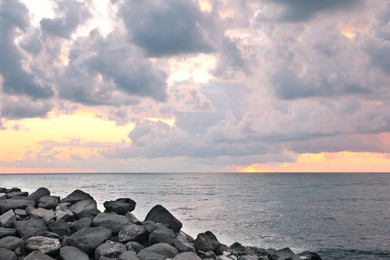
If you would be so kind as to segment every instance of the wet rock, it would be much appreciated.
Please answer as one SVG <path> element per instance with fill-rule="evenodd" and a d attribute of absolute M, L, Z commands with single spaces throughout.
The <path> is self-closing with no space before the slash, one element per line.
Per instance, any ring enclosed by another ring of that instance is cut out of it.
<path fill-rule="evenodd" d="M 138 225 L 130 223 L 129 223 L 121 229 L 118 235 L 119 242 L 137 241 L 138 242 L 142 241 L 148 237 L 148 233 L 144 226 L 142 225 Z"/>
<path fill-rule="evenodd" d="M 215 252 L 217 248 L 218 248 L 220 244 L 216 237 L 212 232 L 208 231 L 204 232 L 206 233 L 202 233 L 198 234 L 198 235 L 194 242 L 195 248 L 199 251 L 207 252 L 210 251 Z"/>
<path fill-rule="evenodd" d="M 137 255 L 138 256 L 140 260 L 164 260 L 167 258 L 171 258 L 175 257 L 178 253 L 178 250 L 174 247 L 168 244 L 164 243 L 158 243 L 160 244 L 155 244 L 151 246 L 141 250 Z"/>
<path fill-rule="evenodd" d="M 322 260 L 320 256 L 317 253 L 307 251 L 297 254 L 302 260 Z"/>
<path fill-rule="evenodd" d="M 69 245 L 74 246 L 85 252 L 89 254 L 93 253 L 98 246 L 106 240 L 110 238 L 112 234 L 111 230 L 107 229 L 103 227 L 99 226 L 100 227 L 91 227 L 82 229 L 73 234 L 69 237 L 69 242 L 68 240 Z"/>
<path fill-rule="evenodd" d="M 125 252 L 118 257 L 118 260 L 139 260 L 139 258 L 137 256 L 136 252 L 132 251 L 127 251 Z"/>
<path fill-rule="evenodd" d="M 69 227 L 71 231 L 73 233 L 78 231 L 84 228 L 87 228 L 91 226 L 92 220 L 89 218 L 83 218 L 81 219 L 76 221 L 72 223 Z"/>
<path fill-rule="evenodd" d="M 12 236 L 16 235 L 16 230 L 12 228 L 8 228 L 0 227 L 0 238 L 2 238 L 8 236 Z"/>
<path fill-rule="evenodd" d="M 65 221 L 74 221 L 74 216 L 73 212 L 68 209 L 69 203 L 60 203 L 56 208 L 55 212 L 55 216 L 56 220 L 62 219 Z"/>
<path fill-rule="evenodd" d="M 39 188 L 28 196 L 28 199 L 36 201 L 35 202 L 35 203 L 39 203 L 38 202 L 41 197 L 48 196 L 50 195 L 50 191 L 46 188 L 43 187 Z"/>
<path fill-rule="evenodd" d="M 102 226 L 109 229 L 113 232 L 114 235 L 118 234 L 121 229 L 127 224 L 129 223 L 129 219 L 126 217 L 112 212 L 110 213 L 99 213 L 92 221 L 92 225 L 95 226 Z"/>
<path fill-rule="evenodd" d="M 83 191 L 77 189 L 68 195 L 63 199 L 62 198 L 61 203 L 66 202 L 68 202 L 72 204 L 83 200 L 93 200 L 93 197 L 89 194 Z"/>
<path fill-rule="evenodd" d="M 3 227 L 8 228 L 13 227 L 13 224 L 16 220 L 16 216 L 13 210 L 11 208 L 10 210 L 1 215 L 0 216 L 0 222 L 2 226 Z"/>
<path fill-rule="evenodd" d="M 51 257 L 39 251 L 34 251 L 28 255 L 23 259 L 25 260 L 56 260 Z"/>
<path fill-rule="evenodd" d="M 13 251 L 6 249 L 0 248 L 0 259 L 9 260 L 17 260 L 17 256 L 16 255 Z"/>
<path fill-rule="evenodd" d="M 37 219 L 33 218 L 26 220 L 22 221 L 18 221 L 14 223 L 15 228 L 20 236 L 24 239 L 26 239 L 33 236 L 40 235 L 44 232 L 47 231 L 47 227 L 42 219 Z"/>
<path fill-rule="evenodd" d="M 156 223 L 160 223 L 165 224 L 176 233 L 179 232 L 182 227 L 182 223 L 175 217 L 166 209 L 162 206 L 160 205 L 156 205 L 149 211 L 145 219 L 145 221 L 150 220 Z"/>
<path fill-rule="evenodd" d="M 177 248 L 179 252 L 196 252 L 194 245 L 188 242 L 182 242 L 182 241 L 178 239 L 174 239 L 173 241 L 173 245 Z"/>
<path fill-rule="evenodd" d="M 60 249 L 60 256 L 62 260 L 89 260 L 89 256 L 84 252 L 77 248 L 72 246 L 65 246 Z"/>
<path fill-rule="evenodd" d="M 29 196 L 28 195 L 28 192 L 23 192 L 19 191 L 21 192 L 11 192 L 6 194 L 7 198 L 22 197 L 20 198 L 25 197 Z"/>
<path fill-rule="evenodd" d="M 49 209 L 53 209 L 53 210 L 59 205 L 60 197 L 56 196 L 42 196 L 38 201 L 38 207 L 40 208 Z"/>
<path fill-rule="evenodd" d="M 127 250 L 134 251 L 137 253 L 141 250 L 144 249 L 144 246 L 139 243 L 135 241 L 131 241 L 125 244 L 125 245 L 127 249 Z"/>
<path fill-rule="evenodd" d="M 141 224 L 141 222 L 133 213 L 129 212 L 124 215 L 129 219 L 129 223 L 137 224 Z"/>
<path fill-rule="evenodd" d="M 25 211 L 27 210 L 21 209 L 15 209 L 14 211 L 15 215 L 20 216 L 18 217 L 24 218 L 28 216 L 27 212 Z"/>
<path fill-rule="evenodd" d="M 114 201 L 108 201 L 104 202 L 105 212 L 114 212 L 120 215 L 125 215 L 125 214 L 134 210 L 137 203 L 129 198 L 120 198 Z"/>
<path fill-rule="evenodd" d="M 149 242 L 152 246 L 152 244 L 163 243 L 167 243 L 171 245 L 173 244 L 173 240 L 175 239 L 175 235 L 172 229 L 167 228 L 165 225 L 158 223 L 150 234 L 149 237 Z"/>
<path fill-rule="evenodd" d="M 35 202 L 31 200 L 27 199 L 7 199 L 3 200 L 0 200 L 0 214 L 2 214 L 10 210 L 11 209 L 17 209 L 19 208 L 24 209 L 29 206 L 35 206 Z"/>
<path fill-rule="evenodd" d="M 45 222 L 49 222 L 50 220 L 54 219 L 55 215 L 55 212 L 53 210 L 49 210 L 41 208 L 39 208 L 32 210 L 30 213 L 31 216 L 37 218 L 42 218 Z"/>
<path fill-rule="evenodd" d="M 273 259 L 275 259 L 275 255 L 277 260 L 300 260 L 301 258 L 297 255 L 289 248 L 282 248 L 284 249 L 276 250 L 275 253 L 270 257 Z"/>
<path fill-rule="evenodd" d="M 76 219 L 80 219 L 86 217 L 92 218 L 96 216 L 99 212 L 96 201 L 93 199 L 88 199 L 86 200 L 82 200 L 75 203 L 70 206 L 69 205 L 69 210 L 73 213 Z"/>
<path fill-rule="evenodd" d="M 50 221 L 48 224 L 49 230 L 59 235 L 59 236 L 63 236 L 65 235 L 67 236 L 71 234 L 70 229 L 68 225 L 64 220 L 60 219 L 56 221 Z"/>
<path fill-rule="evenodd" d="M 109 257 L 111 258 L 115 258 L 119 256 L 125 252 L 126 251 L 126 247 L 124 244 L 115 242 L 109 240 L 104 243 L 98 246 L 95 251 L 95 259 L 100 259 L 101 256 Z"/>
<path fill-rule="evenodd" d="M 26 241 L 26 248 L 32 251 L 37 250 L 45 254 L 50 254 L 55 252 L 59 250 L 61 246 L 59 239 L 42 236 L 35 236 L 28 238 Z"/>
<path fill-rule="evenodd" d="M 0 248 L 2 248 L 14 251 L 15 249 L 19 247 L 23 247 L 24 245 L 24 241 L 21 239 L 17 237 L 13 236 L 6 236 L 8 237 L 1 238 L 0 241 Z"/>

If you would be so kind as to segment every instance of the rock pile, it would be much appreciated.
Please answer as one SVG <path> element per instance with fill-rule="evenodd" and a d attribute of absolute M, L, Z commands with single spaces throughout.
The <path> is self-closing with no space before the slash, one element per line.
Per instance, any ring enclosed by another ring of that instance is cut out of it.
<path fill-rule="evenodd" d="M 214 234 L 209 231 L 198 234 L 195 239 L 182 231 L 182 223 L 166 209 L 162 205 L 157 205 L 150 210 L 144 221 L 140 221 L 132 213 L 137 203 L 128 198 L 120 198 L 114 201 L 108 201 L 104 202 L 105 212 L 100 212 L 93 197 L 87 193 L 80 190 L 75 190 L 64 198 L 53 196 L 47 188 L 41 188 L 30 194 L 22 191 L 18 188 L 0 188 L 0 260 L 50 260 L 54 259 L 71 260 L 163 260 L 167 259 L 180 260 L 214 259 L 219 260 L 298 260 L 302 259 L 315 260 L 321 259 L 317 254 L 309 252 L 296 254 L 288 248 L 278 250 L 244 246 L 238 243 L 228 246 L 220 243 Z"/>

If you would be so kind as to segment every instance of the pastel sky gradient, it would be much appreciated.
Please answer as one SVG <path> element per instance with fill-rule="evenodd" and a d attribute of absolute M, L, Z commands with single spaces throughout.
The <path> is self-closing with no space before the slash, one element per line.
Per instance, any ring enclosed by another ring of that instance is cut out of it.
<path fill-rule="evenodd" d="M 132 0 L 0 0 L 0 173 L 65 172 L 206 172 L 237 171 L 241 172 L 362 171 L 390 172 L 390 1 L 376 0 L 152 0 L 145 1 Z"/>

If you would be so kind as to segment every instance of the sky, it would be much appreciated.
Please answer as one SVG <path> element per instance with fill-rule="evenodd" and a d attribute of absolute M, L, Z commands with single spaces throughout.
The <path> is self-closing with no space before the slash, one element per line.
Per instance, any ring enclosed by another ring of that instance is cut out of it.
<path fill-rule="evenodd" d="M 127 172 L 316 172 L 338 171 L 390 172 L 390 0 L 177 0 L 39 0 L 0 0 L 0 173 Z"/>

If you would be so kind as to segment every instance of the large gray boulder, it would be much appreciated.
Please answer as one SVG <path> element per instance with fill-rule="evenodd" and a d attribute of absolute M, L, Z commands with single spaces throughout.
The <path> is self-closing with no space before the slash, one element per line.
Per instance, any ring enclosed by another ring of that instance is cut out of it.
<path fill-rule="evenodd" d="M 24 241 L 18 237 L 12 236 L 6 236 L 8 237 L 1 238 L 0 241 L 0 248 L 2 248 L 14 251 L 16 249 L 24 246 Z"/>
<path fill-rule="evenodd" d="M 89 255 L 77 248 L 72 246 L 65 246 L 60 248 L 60 256 L 62 260 L 89 260 Z"/>
<path fill-rule="evenodd" d="M 94 217 L 99 213 L 99 210 L 97 208 L 97 204 L 95 200 L 93 199 L 89 199 L 85 200 L 82 200 L 75 203 L 70 206 L 69 205 L 69 210 L 73 213 L 77 220 L 85 217 L 88 217 L 92 219 Z"/>
<path fill-rule="evenodd" d="M 113 258 L 115 258 L 119 256 L 125 252 L 126 251 L 126 247 L 124 244 L 115 242 L 109 240 L 104 243 L 98 246 L 95 251 L 95 259 L 98 259 L 103 256 Z"/>
<path fill-rule="evenodd" d="M 142 241 L 148 237 L 148 233 L 144 226 L 130 223 L 128 224 L 122 228 L 118 234 L 118 238 L 119 242 L 137 241 L 138 242 Z"/>
<path fill-rule="evenodd" d="M 307 251 L 304 251 L 304 252 L 297 254 L 301 259 L 308 260 L 322 260 L 320 256 L 316 253 Z"/>
<path fill-rule="evenodd" d="M 61 200 L 61 203 L 66 202 L 68 202 L 72 204 L 80 201 L 85 200 L 92 199 L 93 201 L 93 197 L 89 194 L 83 191 L 77 189 L 77 190 L 74 191 Z"/>
<path fill-rule="evenodd" d="M 120 198 L 114 201 L 108 201 L 104 202 L 105 212 L 114 212 L 120 215 L 124 215 L 129 212 L 133 211 L 135 209 L 136 203 L 135 201 L 129 198 Z"/>
<path fill-rule="evenodd" d="M 221 244 L 220 243 L 216 237 L 212 232 L 208 231 L 204 232 L 206 233 L 202 233 L 198 234 L 198 235 L 194 242 L 195 248 L 199 251 L 206 252 L 210 251 L 215 252 L 219 246 Z"/>
<path fill-rule="evenodd" d="M 49 196 L 50 195 L 50 191 L 46 188 L 42 187 L 40 188 L 39 188 L 28 196 L 28 199 L 33 200 L 37 203 L 38 203 L 39 199 L 45 196 Z"/>
<path fill-rule="evenodd" d="M 48 224 L 49 230 L 54 233 L 55 233 L 61 237 L 62 236 L 69 236 L 70 234 L 70 229 L 68 225 L 64 220 L 60 219 L 56 221 L 50 221 Z"/>
<path fill-rule="evenodd" d="M 138 256 L 140 260 L 164 260 L 167 258 L 172 258 L 176 256 L 179 252 L 176 248 L 168 244 L 164 243 L 158 243 L 160 244 L 155 244 L 142 250 L 138 252 L 137 256 Z"/>
<path fill-rule="evenodd" d="M 175 234 L 173 230 L 166 227 L 164 224 L 158 223 L 150 234 L 149 237 L 149 242 L 152 246 L 152 244 L 163 243 L 167 243 L 171 245 L 173 244 L 173 240 L 175 239 Z"/>
<path fill-rule="evenodd" d="M 13 227 L 13 224 L 16 220 L 16 216 L 13 210 L 11 208 L 10 210 L 6 212 L 1 215 L 0 216 L 0 223 L 2 227 L 8 228 Z"/>
<path fill-rule="evenodd" d="M 35 209 L 30 212 L 30 216 L 37 218 L 42 218 L 46 223 L 55 218 L 55 212 L 53 210 L 49 210 L 41 208 L 36 208 L 38 209 Z"/>
<path fill-rule="evenodd" d="M 59 205 L 60 197 L 56 196 L 42 196 L 38 201 L 38 206 L 39 208 L 50 209 L 54 209 Z"/>
<path fill-rule="evenodd" d="M 10 210 L 11 209 L 17 209 L 19 208 L 24 209 L 29 206 L 35 206 L 35 201 L 28 199 L 6 199 L 4 200 L 0 200 L 0 214 L 2 214 Z"/>
<path fill-rule="evenodd" d="M 156 223 L 159 223 L 166 224 L 168 228 L 172 229 L 175 233 L 179 232 L 182 227 L 182 223 L 167 210 L 167 209 L 160 205 L 156 205 L 150 210 L 145 218 L 145 222 L 146 221 L 150 220 Z"/>
<path fill-rule="evenodd" d="M 16 255 L 13 251 L 6 249 L 0 248 L 0 259 L 9 260 L 17 260 L 17 256 Z"/>
<path fill-rule="evenodd" d="M 43 234 L 48 229 L 46 225 L 42 219 L 38 219 L 33 218 L 26 220 L 22 221 L 18 221 L 14 223 L 14 226 L 16 230 L 21 237 L 21 238 L 26 239 L 30 237 Z"/>
<path fill-rule="evenodd" d="M 23 197 L 27 198 L 28 194 L 28 192 L 24 192 L 20 191 L 21 192 L 11 192 L 6 194 L 7 198 L 17 198 L 15 197 L 25 198 Z"/>
<path fill-rule="evenodd" d="M 92 227 L 91 226 L 92 220 L 89 218 L 83 218 L 76 221 L 71 224 L 70 225 L 69 227 L 72 233 L 76 232 L 84 228 Z"/>
<path fill-rule="evenodd" d="M 282 260 L 300 260 L 301 258 L 297 255 L 289 248 L 287 247 L 276 251 L 272 257 L 278 257 L 275 259 Z"/>
<path fill-rule="evenodd" d="M 33 252 L 26 256 L 23 260 L 56 260 L 51 257 L 39 251 L 33 251 Z"/>
<path fill-rule="evenodd" d="M 137 253 L 141 250 L 145 248 L 144 246 L 139 243 L 135 241 L 131 241 L 125 244 L 125 245 L 127 249 L 127 250 L 131 251 L 135 251 Z"/>
<path fill-rule="evenodd" d="M 16 230 L 12 228 L 8 228 L 0 227 L 0 238 L 2 238 L 8 236 L 15 236 L 16 234 Z"/>
<path fill-rule="evenodd" d="M 118 260 L 139 260 L 139 259 L 135 251 L 127 251 L 125 252 L 118 257 Z"/>
<path fill-rule="evenodd" d="M 32 251 L 37 250 L 45 254 L 50 254 L 55 252 L 59 250 L 61 246 L 59 239 L 55 238 L 48 237 L 42 236 L 35 236 L 28 238 L 26 241 L 26 248 Z"/>
<path fill-rule="evenodd" d="M 201 259 L 198 255 L 193 252 L 183 252 L 185 253 L 181 253 L 175 256 L 172 260 L 201 260 Z"/>
<path fill-rule="evenodd" d="M 92 221 L 92 225 L 95 226 L 102 226 L 109 229 L 113 232 L 114 235 L 118 234 L 119 232 L 125 225 L 129 223 L 129 219 L 127 217 L 120 215 L 117 214 L 113 212 L 111 213 L 99 213 Z"/>
<path fill-rule="evenodd" d="M 195 247 L 193 243 L 185 242 L 182 241 L 178 239 L 174 239 L 173 241 L 173 245 L 180 251 L 178 252 L 196 252 L 196 251 Z"/>
<path fill-rule="evenodd" d="M 58 205 L 55 210 L 55 216 L 56 220 L 62 219 L 65 221 L 74 221 L 74 216 L 73 212 L 69 210 L 68 206 L 71 205 L 68 203 L 62 203 Z"/>
<path fill-rule="evenodd" d="M 111 230 L 108 229 L 100 226 L 98 227 L 93 227 L 85 228 L 79 231 L 78 231 L 70 236 L 68 242 L 70 246 L 74 246 L 85 252 L 89 254 L 93 253 L 98 246 L 106 240 L 110 238 L 112 234 Z"/>

